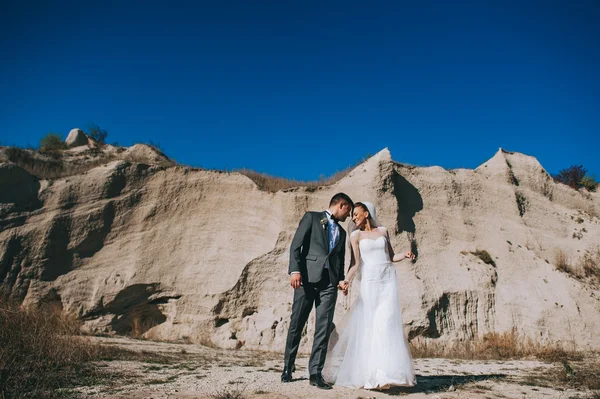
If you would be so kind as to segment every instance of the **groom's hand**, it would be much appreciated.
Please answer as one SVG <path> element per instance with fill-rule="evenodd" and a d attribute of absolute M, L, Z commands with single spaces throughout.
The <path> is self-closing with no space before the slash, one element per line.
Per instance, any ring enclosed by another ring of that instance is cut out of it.
<path fill-rule="evenodd" d="M 290 276 L 290 282 L 291 286 L 295 289 L 299 288 L 301 285 L 301 274 L 299 273 L 292 273 Z"/>
<path fill-rule="evenodd" d="M 338 289 L 342 291 L 344 295 L 347 295 L 348 291 L 349 283 L 346 281 L 340 281 L 338 284 Z"/>

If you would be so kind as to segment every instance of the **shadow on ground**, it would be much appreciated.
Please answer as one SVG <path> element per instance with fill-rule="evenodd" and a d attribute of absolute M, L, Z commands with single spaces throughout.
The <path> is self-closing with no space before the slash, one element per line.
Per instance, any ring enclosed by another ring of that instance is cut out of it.
<path fill-rule="evenodd" d="M 417 375 L 417 385 L 413 387 L 392 387 L 391 389 L 382 391 L 392 396 L 406 395 L 412 393 L 426 393 L 447 392 L 452 385 L 456 388 L 460 387 L 461 385 L 493 379 L 501 379 L 507 376 L 504 374 L 487 374 L 483 375 L 448 375 L 426 376 Z"/>

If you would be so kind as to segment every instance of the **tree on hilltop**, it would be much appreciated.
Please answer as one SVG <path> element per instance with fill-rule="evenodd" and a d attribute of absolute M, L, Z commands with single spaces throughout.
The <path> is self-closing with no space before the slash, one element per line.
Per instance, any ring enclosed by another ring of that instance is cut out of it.
<path fill-rule="evenodd" d="M 587 175 L 587 169 L 584 168 L 583 165 L 573 165 L 569 167 L 561 170 L 555 175 L 553 177 L 555 181 L 565 184 L 574 189 L 578 189 L 584 187 L 589 191 L 595 191 L 598 183 L 593 176 Z"/>
<path fill-rule="evenodd" d="M 88 135 L 97 142 L 99 146 L 105 145 L 105 141 L 108 134 L 106 130 L 102 129 L 97 125 L 95 124 L 91 124 L 88 130 Z"/>

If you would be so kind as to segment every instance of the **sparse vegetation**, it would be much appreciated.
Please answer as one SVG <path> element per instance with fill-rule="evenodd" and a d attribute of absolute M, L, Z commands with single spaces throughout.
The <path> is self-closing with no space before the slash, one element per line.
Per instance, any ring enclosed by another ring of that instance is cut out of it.
<path fill-rule="evenodd" d="M 164 151 L 162 145 L 158 142 L 154 142 L 154 141 L 150 139 L 146 144 L 151 147 L 156 151 L 162 154 L 164 154 Z"/>
<path fill-rule="evenodd" d="M 517 206 L 518 206 L 519 214 L 522 218 L 523 217 L 527 209 L 528 203 L 527 198 L 519 191 L 518 190 L 515 194 Z"/>
<path fill-rule="evenodd" d="M 595 192 L 596 191 L 599 184 L 599 183 L 594 176 L 589 175 L 585 175 L 580 182 L 582 186 L 591 192 Z"/>
<path fill-rule="evenodd" d="M 573 165 L 569 167 L 564 169 L 563 169 L 557 174 L 553 176 L 554 180 L 561 183 L 565 184 L 574 189 L 579 189 L 583 187 L 590 191 L 594 191 L 597 189 L 599 182 L 595 178 L 595 177 L 587 174 L 587 169 L 584 168 L 583 165 Z"/>
<path fill-rule="evenodd" d="M 98 354 L 97 348 L 89 343 L 85 338 L 77 336 L 79 328 L 75 320 L 63 315 L 55 309 L 47 308 L 22 310 L 15 306 L 3 304 L 0 308 L 0 377 L 0 397 L 5 398 L 45 397 L 50 398 L 57 396 L 55 389 L 94 384 L 104 375 L 87 362 Z"/>
<path fill-rule="evenodd" d="M 586 230 L 585 228 L 582 229 L 573 231 L 572 238 L 575 239 L 581 240 L 583 237 L 583 233 L 587 231 Z"/>
<path fill-rule="evenodd" d="M 237 387 L 224 387 L 220 389 L 214 394 L 211 395 L 210 398 L 215 399 L 244 399 L 245 397 L 244 393 L 245 389 L 245 386 L 240 387 L 239 383 L 234 381 L 230 381 L 229 384 L 233 383 Z"/>
<path fill-rule="evenodd" d="M 39 153 L 32 149 L 25 149 L 13 147 L 3 149 L 5 159 L 16 164 L 35 176 L 41 179 L 53 180 L 83 173 L 96 167 L 112 161 L 118 158 L 115 153 L 106 154 L 99 148 L 103 146 L 108 133 L 96 125 L 91 125 L 89 129 L 89 136 L 98 142 L 98 146 L 89 148 L 86 153 L 78 155 L 84 155 L 85 159 L 70 161 L 58 158 L 63 154 L 59 151 L 40 151 Z M 311 181 L 302 181 L 276 177 L 246 169 L 233 170 L 248 177 L 256 183 L 259 188 L 264 191 L 273 192 L 295 188 L 306 188 L 309 192 L 313 192 L 324 186 L 328 186 L 336 183 L 344 177 L 365 159 L 329 177 L 321 176 L 319 180 Z M 67 147 L 57 134 L 48 139 L 50 143 L 47 148 Z M 136 163 L 148 163 L 147 158 L 130 155 L 125 160 Z M 164 154 L 159 143 L 150 140 L 147 144 L 164 156 Z M 178 164 L 170 159 L 168 162 L 157 162 L 157 166 L 168 167 Z M 125 149 L 121 149 L 116 151 L 117 155 Z"/>
<path fill-rule="evenodd" d="M 316 191 L 317 187 L 328 186 L 334 184 L 346 176 L 347 176 L 350 171 L 360 164 L 360 162 L 354 165 L 338 172 L 327 178 L 326 179 L 323 175 L 320 180 L 306 182 L 270 176 L 247 169 L 234 170 L 248 177 L 256 183 L 260 190 L 271 192 L 275 192 L 296 187 L 305 187 L 310 191 Z"/>
<path fill-rule="evenodd" d="M 478 339 L 471 341 L 456 341 L 452 343 L 423 339 L 411 341 L 411 353 L 416 358 L 440 358 L 474 360 L 495 360 L 529 358 L 533 357 L 544 361 L 555 362 L 563 359 L 578 360 L 582 359 L 582 354 L 573 350 L 569 350 L 557 344 L 545 344 L 537 343 L 527 337 L 519 335 L 514 329 L 510 331 L 499 333 L 495 332 L 489 333 Z"/>
<path fill-rule="evenodd" d="M 466 252 L 468 251 L 461 251 L 461 254 L 465 255 L 468 253 L 474 255 L 484 262 L 484 263 L 489 264 L 493 266 L 496 266 L 495 262 L 490 254 L 485 250 L 481 250 L 477 249 L 476 251 Z"/>
<path fill-rule="evenodd" d="M 589 358 L 582 361 L 574 361 L 566 359 L 561 359 L 556 367 L 545 371 L 538 375 L 528 376 L 525 380 L 525 384 L 530 385 L 548 387 L 557 387 L 563 389 L 567 388 L 596 390 L 600 389 L 600 362 L 597 355 L 592 354 Z M 586 397 L 596 399 L 600 399 L 600 392 L 591 392 L 591 396 Z"/>
<path fill-rule="evenodd" d="M 586 250 L 584 254 L 576 264 L 571 264 L 566 254 L 562 250 L 558 249 L 555 253 L 554 264 L 556 269 L 580 280 L 585 280 L 594 285 L 600 286 L 600 247 L 595 247 Z"/>
<path fill-rule="evenodd" d="M 102 129 L 97 125 L 95 124 L 91 124 L 88 129 L 88 136 L 90 137 L 97 142 L 98 146 L 101 147 L 105 144 L 106 137 L 108 136 L 108 132 L 106 130 Z"/>
<path fill-rule="evenodd" d="M 66 143 L 64 142 L 60 133 L 49 133 L 43 137 L 40 141 L 40 151 L 45 152 L 56 152 L 61 151 L 67 149 Z"/>
<path fill-rule="evenodd" d="M 164 355 L 146 352 L 139 352 L 92 342 L 89 338 L 81 335 L 79 322 L 73 317 L 63 314 L 58 307 L 46 306 L 25 309 L 3 300 L 0 303 L 0 376 L 0 398 L 12 399 L 27 398 L 47 398 L 64 397 L 62 390 L 75 387 L 109 383 L 117 376 L 127 377 L 94 365 L 95 361 L 131 360 L 142 361 L 146 363 L 165 363 L 172 362 L 173 358 Z"/>
<path fill-rule="evenodd" d="M 570 274 L 575 274 L 575 269 L 570 265 L 568 257 L 565 252 L 560 249 L 558 249 L 555 251 L 553 264 L 557 270 Z"/>
<path fill-rule="evenodd" d="M 581 267 L 585 277 L 593 278 L 595 282 L 600 283 L 600 247 L 595 247 L 597 248 L 587 250 L 581 260 Z"/>
<path fill-rule="evenodd" d="M 95 159 L 83 162 L 65 162 L 61 160 L 36 155 L 35 151 L 22 149 L 17 147 L 5 148 L 4 153 L 8 161 L 12 162 L 21 167 L 33 175 L 41 179 L 57 179 L 83 173 L 96 167 L 116 159 L 114 155 L 102 155 Z"/>
<path fill-rule="evenodd" d="M 577 364 L 570 363 L 567 359 L 561 359 L 561 368 L 553 373 L 556 379 L 561 383 L 568 386 L 576 388 L 600 389 L 600 362 L 581 362 Z"/>
<path fill-rule="evenodd" d="M 144 334 L 153 327 L 158 324 L 155 320 L 150 317 L 146 317 L 142 314 L 136 314 L 131 317 L 130 330 L 126 333 L 130 337 L 136 339 L 145 339 Z"/>

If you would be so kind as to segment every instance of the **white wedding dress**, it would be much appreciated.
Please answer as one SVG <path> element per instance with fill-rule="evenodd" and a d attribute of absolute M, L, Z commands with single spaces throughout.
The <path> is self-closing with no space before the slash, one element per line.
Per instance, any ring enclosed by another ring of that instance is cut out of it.
<path fill-rule="evenodd" d="M 387 247 L 387 236 L 381 236 L 375 239 L 364 238 L 359 241 L 360 257 L 360 292 L 357 299 L 332 334 L 323 374 L 326 380 L 340 386 L 353 388 L 384 389 L 393 386 L 412 386 L 417 383 L 412 359 L 404 332 L 395 267 L 391 262 Z"/>

